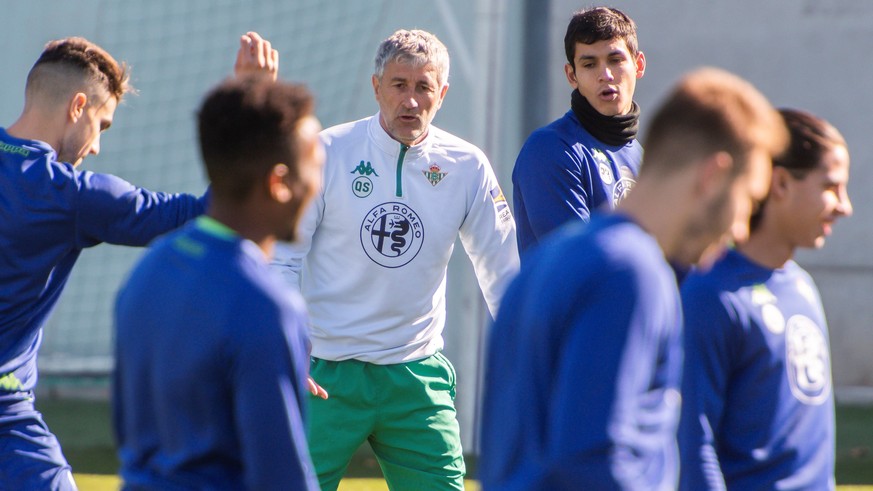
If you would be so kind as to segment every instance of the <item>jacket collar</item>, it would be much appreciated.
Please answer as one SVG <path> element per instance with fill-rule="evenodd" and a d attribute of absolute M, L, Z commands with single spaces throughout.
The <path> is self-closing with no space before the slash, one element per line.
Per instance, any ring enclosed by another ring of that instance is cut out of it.
<path fill-rule="evenodd" d="M 377 113 L 368 121 L 368 133 L 370 137 L 380 149 L 389 154 L 394 155 L 399 154 L 401 147 L 401 143 L 390 136 L 381 125 L 380 120 L 381 114 Z M 421 156 L 429 150 L 434 139 L 433 135 L 435 128 L 431 123 L 428 129 L 428 133 L 422 141 L 415 145 L 410 147 L 407 151 L 407 156 Z"/>

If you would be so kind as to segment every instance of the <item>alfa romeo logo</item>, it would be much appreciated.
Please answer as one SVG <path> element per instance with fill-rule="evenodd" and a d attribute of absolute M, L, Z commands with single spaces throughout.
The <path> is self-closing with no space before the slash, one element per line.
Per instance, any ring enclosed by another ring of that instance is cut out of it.
<path fill-rule="evenodd" d="M 615 185 L 613 189 L 613 207 L 617 207 L 619 203 L 624 200 L 635 184 L 635 180 L 628 178 L 621 178 Z"/>
<path fill-rule="evenodd" d="M 785 333 L 786 353 L 786 369 L 788 373 L 789 385 L 792 392 L 801 402 L 812 405 L 820 404 L 826 400 L 830 393 L 831 385 L 830 360 L 826 339 L 817 324 L 807 317 L 802 315 L 794 315 L 788 320 Z"/>
<path fill-rule="evenodd" d="M 369 258 L 381 266 L 389 268 L 396 268 L 406 265 L 416 257 L 422 247 L 424 236 L 424 228 L 418 215 L 406 204 L 395 202 L 389 202 L 374 207 L 365 217 L 361 225 L 360 236 L 362 247 Z"/>

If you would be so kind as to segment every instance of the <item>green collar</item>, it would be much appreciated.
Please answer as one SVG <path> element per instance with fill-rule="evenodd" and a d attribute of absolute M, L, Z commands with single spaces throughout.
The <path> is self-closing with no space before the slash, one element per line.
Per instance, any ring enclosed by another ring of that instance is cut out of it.
<path fill-rule="evenodd" d="M 201 215 L 196 220 L 196 224 L 197 228 L 211 235 L 227 240 L 232 240 L 238 237 L 238 233 L 229 227 L 213 218 L 206 215 Z"/>

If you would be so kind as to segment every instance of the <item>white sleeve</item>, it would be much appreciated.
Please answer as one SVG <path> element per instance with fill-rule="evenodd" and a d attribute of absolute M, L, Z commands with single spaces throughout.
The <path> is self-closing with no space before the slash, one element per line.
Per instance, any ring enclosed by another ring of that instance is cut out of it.
<path fill-rule="evenodd" d="M 460 229 L 461 242 L 473 265 L 482 292 L 492 317 L 496 317 L 501 298 L 509 283 L 519 271 L 519 257 L 517 245 L 515 224 L 510 208 L 488 161 L 482 156 L 483 160 L 477 183 L 471 184 L 476 186 L 466 217 Z"/>

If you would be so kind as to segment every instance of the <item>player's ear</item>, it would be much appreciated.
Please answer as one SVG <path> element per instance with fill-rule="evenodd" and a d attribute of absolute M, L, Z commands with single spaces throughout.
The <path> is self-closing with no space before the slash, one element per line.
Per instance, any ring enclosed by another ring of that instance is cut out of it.
<path fill-rule="evenodd" d="M 786 196 L 789 191 L 790 185 L 794 179 L 788 170 L 780 166 L 773 166 L 772 173 L 769 196 L 775 199 L 780 199 Z"/>
<path fill-rule="evenodd" d="M 283 163 L 277 163 L 272 167 L 268 176 L 268 185 L 270 197 L 277 202 L 282 203 L 289 203 L 293 197 L 293 193 L 288 184 L 288 178 L 290 171 L 288 167 Z"/>
<path fill-rule="evenodd" d="M 571 63 L 566 63 L 564 66 L 565 74 L 568 82 L 573 89 L 577 89 L 577 81 L 575 72 L 575 68 Z"/>
<path fill-rule="evenodd" d="M 74 124 L 82 115 L 88 102 L 88 98 L 86 94 L 78 91 L 69 101 L 68 110 L 68 117 Z"/>
<path fill-rule="evenodd" d="M 713 198 L 719 196 L 723 189 L 730 184 L 734 162 L 732 157 L 728 152 L 721 151 L 704 158 L 703 162 L 698 164 L 697 183 L 697 188 L 701 195 L 709 198 Z"/>
<path fill-rule="evenodd" d="M 374 74 L 371 78 L 371 82 L 373 87 L 374 93 L 374 94 L 378 99 L 379 95 L 380 85 L 380 81 L 378 77 Z"/>
<path fill-rule="evenodd" d="M 636 56 L 635 62 L 636 66 L 636 78 L 639 79 L 643 77 L 645 71 L 646 65 L 646 61 L 644 53 L 641 51 L 639 51 Z"/>

